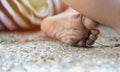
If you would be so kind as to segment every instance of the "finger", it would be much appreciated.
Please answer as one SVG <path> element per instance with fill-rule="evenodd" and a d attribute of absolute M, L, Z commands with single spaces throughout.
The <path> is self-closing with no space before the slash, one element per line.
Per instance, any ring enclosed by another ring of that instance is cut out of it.
<path fill-rule="evenodd" d="M 77 46 L 82 47 L 86 47 L 86 41 L 79 41 L 77 44 Z"/>
<path fill-rule="evenodd" d="M 86 43 L 88 45 L 92 45 L 95 41 L 97 39 L 97 35 L 95 35 L 91 34 L 88 39 Z"/>

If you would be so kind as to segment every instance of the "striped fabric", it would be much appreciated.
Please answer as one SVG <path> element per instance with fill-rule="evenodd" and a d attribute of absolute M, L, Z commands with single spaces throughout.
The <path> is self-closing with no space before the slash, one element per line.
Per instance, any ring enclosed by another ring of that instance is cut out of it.
<path fill-rule="evenodd" d="M 59 0 L 0 0 L 0 28 L 4 28 L 10 30 L 25 29 L 35 29 L 40 28 L 41 21 L 46 17 L 53 15 L 60 12 L 61 10 L 61 1 Z"/>

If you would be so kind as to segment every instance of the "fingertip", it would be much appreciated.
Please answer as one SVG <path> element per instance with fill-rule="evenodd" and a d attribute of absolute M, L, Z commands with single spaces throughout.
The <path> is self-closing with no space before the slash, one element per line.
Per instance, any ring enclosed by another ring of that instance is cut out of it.
<path fill-rule="evenodd" d="M 89 40 L 86 42 L 87 47 L 88 46 L 89 46 L 93 45 L 95 41 Z"/>
<path fill-rule="evenodd" d="M 101 33 L 100 32 L 98 29 L 95 29 L 91 30 L 91 32 L 93 35 L 97 35 Z"/>
<path fill-rule="evenodd" d="M 86 42 L 84 41 L 79 41 L 77 45 L 77 46 L 82 47 L 86 47 Z"/>

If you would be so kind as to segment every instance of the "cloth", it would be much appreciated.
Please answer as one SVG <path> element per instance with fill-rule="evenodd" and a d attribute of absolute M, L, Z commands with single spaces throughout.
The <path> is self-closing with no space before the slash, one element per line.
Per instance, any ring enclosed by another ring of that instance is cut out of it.
<path fill-rule="evenodd" d="M 22 28 L 29 28 L 33 25 L 40 25 L 43 19 L 49 16 L 55 15 L 56 14 L 60 12 L 61 12 L 61 0 L 0 0 L 0 20 L 4 25 L 5 26 L 10 29 L 14 29 L 16 28 L 15 24 L 16 25 Z"/>

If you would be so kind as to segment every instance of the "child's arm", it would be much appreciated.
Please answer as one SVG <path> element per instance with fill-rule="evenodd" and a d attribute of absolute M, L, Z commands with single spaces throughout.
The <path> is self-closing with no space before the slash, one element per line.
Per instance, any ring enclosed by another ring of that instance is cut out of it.
<path fill-rule="evenodd" d="M 113 28 L 119 32 L 120 34 L 120 0 L 63 0 L 63 2 L 64 2 L 70 6 L 71 7 L 75 9 L 81 13 L 96 21 L 98 21 L 100 23 Z"/>

